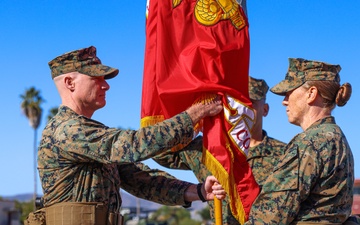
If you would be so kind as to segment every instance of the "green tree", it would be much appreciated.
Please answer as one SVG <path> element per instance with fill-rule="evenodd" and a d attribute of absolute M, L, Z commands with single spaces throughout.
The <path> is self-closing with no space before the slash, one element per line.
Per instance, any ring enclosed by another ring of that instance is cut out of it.
<path fill-rule="evenodd" d="M 198 216 L 199 214 L 202 219 L 203 223 L 203 224 L 207 224 L 207 222 L 211 220 L 210 211 L 209 206 L 207 206 L 205 207 L 201 210 L 197 212 Z"/>
<path fill-rule="evenodd" d="M 33 211 L 34 200 L 30 200 L 32 201 L 24 202 L 15 201 L 15 208 L 21 213 L 20 216 L 20 220 L 23 225 L 25 220 L 26 219 L 29 214 L 29 213 Z"/>
<path fill-rule="evenodd" d="M 182 220 L 181 218 L 181 222 L 180 220 L 178 225 L 201 225 L 201 222 L 193 220 L 194 219 L 188 218 L 183 218 Z"/>
<path fill-rule="evenodd" d="M 191 217 L 190 212 L 186 209 L 182 207 L 175 207 L 163 206 L 158 209 L 158 210 L 154 212 L 150 219 L 150 220 L 155 221 L 159 223 L 167 222 L 168 225 L 200 225 L 201 223 L 197 221 L 191 219 Z"/>
<path fill-rule="evenodd" d="M 44 101 L 40 95 L 40 91 L 36 90 L 34 87 L 30 87 L 32 88 L 27 89 L 23 95 L 20 95 L 21 99 L 22 99 L 21 106 L 22 111 L 29 121 L 30 125 L 34 130 L 34 185 L 34 194 L 33 198 L 34 200 L 34 204 L 33 208 L 35 212 L 36 209 L 35 204 L 35 200 L 37 196 L 36 194 L 37 192 L 37 178 L 36 174 L 37 156 L 37 147 L 36 143 L 37 137 L 37 130 L 39 126 L 41 121 L 42 111 L 41 105 Z"/>

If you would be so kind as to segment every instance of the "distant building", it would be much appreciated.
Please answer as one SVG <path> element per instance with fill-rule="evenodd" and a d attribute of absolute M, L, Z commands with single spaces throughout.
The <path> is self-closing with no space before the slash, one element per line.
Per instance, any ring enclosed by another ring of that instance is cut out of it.
<path fill-rule="evenodd" d="M 352 213 L 353 215 L 357 215 L 360 216 L 360 179 L 355 179 L 353 193 L 353 198 Z"/>
<path fill-rule="evenodd" d="M 15 207 L 15 201 L 7 200 L 0 200 L 0 225 L 20 225 L 20 213 Z"/>

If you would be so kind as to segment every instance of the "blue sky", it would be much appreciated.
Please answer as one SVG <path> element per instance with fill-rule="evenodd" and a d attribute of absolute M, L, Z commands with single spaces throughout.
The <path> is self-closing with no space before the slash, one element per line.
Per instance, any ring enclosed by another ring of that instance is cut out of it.
<path fill-rule="evenodd" d="M 120 72 L 119 76 L 109 82 L 111 88 L 107 95 L 107 106 L 94 114 L 93 118 L 111 127 L 139 129 L 143 62 L 144 58 L 145 30 L 145 11 L 146 1 L 101 1 L 85 0 L 71 1 L 67 0 L 59 1 L 45 0 L 24 1 L 2 0 L 0 10 L 0 73 L 3 86 L 0 90 L 2 101 L 0 138 L 1 142 L 0 153 L 0 196 L 8 196 L 34 192 L 33 169 L 33 142 L 34 132 L 20 109 L 21 100 L 19 96 L 32 86 L 39 90 L 45 102 L 42 106 L 44 113 L 37 135 L 39 140 L 50 108 L 60 105 L 60 99 L 51 78 L 47 62 L 65 52 L 93 45 L 97 47 L 98 55 L 104 64 L 119 68 Z M 355 158 L 355 176 L 360 179 L 360 153 L 357 141 L 359 122 L 357 115 L 358 111 L 360 77 L 359 73 L 360 31 L 360 1 L 356 0 L 339 1 L 331 0 L 314 0 L 272 1 L 259 0 L 247 2 L 250 26 L 250 74 L 254 77 L 265 79 L 271 87 L 284 78 L 288 65 L 288 57 L 298 57 L 342 65 L 341 83 L 348 82 L 353 86 L 352 97 L 346 106 L 334 109 L 333 114 L 347 137 Z M 270 112 L 263 126 L 271 136 L 286 142 L 302 130 L 288 123 L 284 107 L 281 105 L 282 97 L 269 93 Z M 189 171 L 166 170 L 178 178 L 197 183 L 195 176 Z M 150 160 L 145 162 L 151 167 L 164 169 Z M 37 193 L 42 194 L 41 187 L 38 180 Z"/>

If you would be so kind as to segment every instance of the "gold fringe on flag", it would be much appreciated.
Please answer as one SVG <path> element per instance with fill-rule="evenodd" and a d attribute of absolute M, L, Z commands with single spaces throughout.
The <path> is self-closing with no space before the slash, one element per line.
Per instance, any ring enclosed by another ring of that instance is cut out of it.
<path fill-rule="evenodd" d="M 227 172 L 224 168 L 214 156 L 203 146 L 203 154 L 202 163 L 206 165 L 207 169 L 216 177 L 221 184 L 224 189 L 229 196 L 229 201 L 230 208 L 234 217 L 242 224 L 244 224 L 246 216 L 245 210 L 240 197 L 236 189 L 235 179 L 233 175 L 233 168 L 231 168 L 231 171 Z M 234 161 L 234 157 L 230 148 L 230 145 L 227 140 L 226 148 L 230 154 L 232 163 Z M 239 211 L 235 212 L 235 210 L 236 209 Z"/>
<path fill-rule="evenodd" d="M 140 123 L 140 127 L 144 127 L 151 126 L 159 122 L 165 121 L 164 120 L 164 116 L 162 115 L 158 115 L 154 116 L 148 116 L 141 119 Z"/>

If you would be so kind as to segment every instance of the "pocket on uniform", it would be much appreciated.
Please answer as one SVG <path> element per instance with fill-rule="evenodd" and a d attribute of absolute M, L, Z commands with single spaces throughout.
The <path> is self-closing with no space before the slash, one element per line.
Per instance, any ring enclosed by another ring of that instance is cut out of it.
<path fill-rule="evenodd" d="M 273 171 L 269 175 L 264 183 L 261 191 L 267 193 L 279 191 L 298 190 L 299 180 L 299 163 L 298 146 L 293 146 L 286 151 L 284 156 L 280 159 L 278 165 L 275 166 Z"/>

